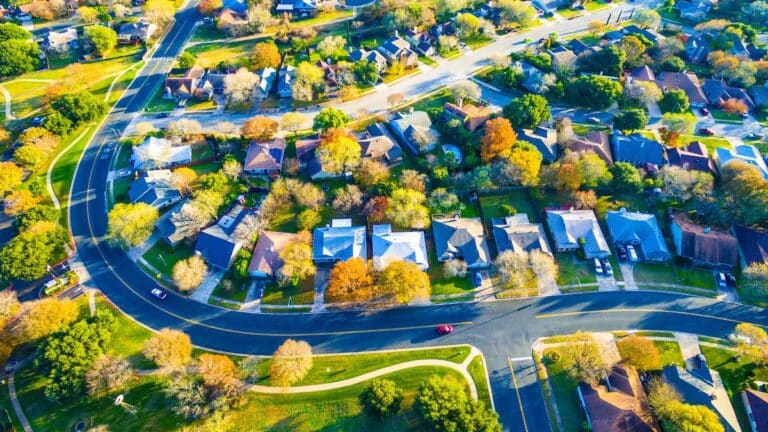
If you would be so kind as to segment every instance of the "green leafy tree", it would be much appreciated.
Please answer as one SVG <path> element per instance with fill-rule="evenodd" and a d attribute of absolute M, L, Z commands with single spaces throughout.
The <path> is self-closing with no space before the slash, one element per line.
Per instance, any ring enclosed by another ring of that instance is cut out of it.
<path fill-rule="evenodd" d="M 640 336 L 630 335 L 618 341 L 617 346 L 621 355 L 623 362 L 643 371 L 647 371 L 659 369 L 663 366 L 661 363 L 661 358 L 658 350 L 652 340 Z"/>
<path fill-rule="evenodd" d="M 692 134 L 698 121 L 695 116 L 689 113 L 684 113 L 680 114 L 676 113 L 667 113 L 662 116 L 662 123 L 667 130 L 668 133 L 681 134 Z"/>
<path fill-rule="evenodd" d="M 613 186 L 619 190 L 629 192 L 639 192 L 643 186 L 642 176 L 640 174 L 639 170 L 629 163 L 623 162 L 616 162 L 611 168 L 611 172 L 613 176 Z"/>
<path fill-rule="evenodd" d="M 36 70 L 40 61 L 40 51 L 38 46 L 34 41 L 15 39 L 12 39 L 0 42 L 0 77 L 11 77 L 21 75 Z"/>
<path fill-rule="evenodd" d="M 143 203 L 130 204 L 126 203 L 119 203 L 108 213 L 109 237 L 126 246 L 135 247 L 144 244 L 151 235 L 155 223 L 159 216 L 158 210 L 150 205 Z"/>
<path fill-rule="evenodd" d="M 386 212 L 386 216 L 395 225 L 402 228 L 422 228 L 429 225 L 429 212 L 425 205 L 426 198 L 423 192 L 418 191 L 411 189 L 401 188 L 393 191 L 388 201 L 388 206 Z"/>
<path fill-rule="evenodd" d="M 63 253 L 62 246 L 68 239 L 66 231 L 58 225 L 51 222 L 40 221 L 31 225 L 24 231 L 15 237 L 0 250 L 0 274 L 6 278 L 17 278 L 28 281 L 40 278 L 46 274 L 48 265 L 52 263 L 59 254 Z"/>
<path fill-rule="evenodd" d="M 356 78 L 358 82 L 365 83 L 376 83 L 379 77 L 379 73 L 378 66 L 374 63 L 364 59 L 358 62 L 353 65 L 353 70 Z"/>
<path fill-rule="evenodd" d="M 197 59 L 194 54 L 188 51 L 184 51 L 179 57 L 177 63 L 178 67 L 182 69 L 189 69 L 193 67 L 196 63 Z"/>
<path fill-rule="evenodd" d="M 44 128 L 59 136 L 65 136 L 72 130 L 73 126 L 72 121 L 56 110 L 49 115 L 45 118 L 43 125 Z"/>
<path fill-rule="evenodd" d="M 14 163 L 10 161 L 2 161 L 0 164 L 0 198 L 17 187 L 22 183 L 23 170 Z"/>
<path fill-rule="evenodd" d="M 117 45 L 117 35 L 115 31 L 110 28 L 99 25 L 92 26 L 85 27 L 85 35 L 88 41 L 93 44 L 98 55 L 103 57 L 110 53 Z"/>
<path fill-rule="evenodd" d="M 360 401 L 363 408 L 368 414 L 381 419 L 397 413 L 400 409 L 404 397 L 402 390 L 398 388 L 395 382 L 387 379 L 373 379 L 360 396 Z"/>
<path fill-rule="evenodd" d="M 28 40 L 32 38 L 32 34 L 20 26 L 16 24 L 9 22 L 4 23 L 0 23 L 0 43 L 9 40 Z"/>
<path fill-rule="evenodd" d="M 437 432 L 464 431 L 501 432 L 501 426 L 498 421 L 498 415 L 491 409 L 486 407 L 484 403 L 473 400 L 467 393 L 463 384 L 451 377 L 432 376 L 419 390 L 417 396 L 417 405 L 430 430 Z"/>
<path fill-rule="evenodd" d="M 658 104 L 663 113 L 686 113 L 690 108 L 690 103 L 687 95 L 683 90 L 677 89 L 672 89 L 665 92 Z"/>
<path fill-rule="evenodd" d="M 71 121 L 73 125 L 78 126 L 89 121 L 93 121 L 107 113 L 108 105 L 99 97 L 86 90 L 75 93 L 70 93 L 59 96 L 51 101 L 51 107 L 60 113 Z"/>
<path fill-rule="evenodd" d="M 614 116 L 613 121 L 614 128 L 623 131 L 632 131 L 644 129 L 649 120 L 648 114 L 643 109 L 637 108 L 628 108 L 619 113 Z"/>
<path fill-rule="evenodd" d="M 721 200 L 725 205 L 729 214 L 735 219 L 749 225 L 768 219 L 768 184 L 758 169 L 746 162 L 739 160 L 730 160 L 721 170 Z"/>
<path fill-rule="evenodd" d="M 594 75 L 590 76 L 581 75 L 566 86 L 566 95 L 575 105 L 596 109 L 606 109 L 616 102 L 623 91 L 621 84 L 608 78 Z"/>
<path fill-rule="evenodd" d="M 610 76 L 616 77 L 620 75 L 624 67 L 627 57 L 626 53 L 618 45 L 611 45 L 603 49 L 581 57 L 578 60 L 578 65 L 581 70 L 594 73 L 604 73 Z"/>
<path fill-rule="evenodd" d="M 534 94 L 526 94 L 521 97 L 515 99 L 503 109 L 503 114 L 515 127 L 524 128 L 532 128 L 545 121 L 550 120 L 551 114 L 548 102 L 544 97 Z"/>
<path fill-rule="evenodd" d="M 661 429 L 668 432 L 688 432 L 693 431 L 724 432 L 724 428 L 718 416 L 715 412 L 703 405 L 692 405 L 681 402 L 680 396 L 672 386 L 660 380 L 651 381 L 648 397 L 649 404 L 660 421 Z"/>
<path fill-rule="evenodd" d="M 331 107 L 327 107 L 320 110 L 313 120 L 313 129 L 320 131 L 325 131 L 332 128 L 342 128 L 350 121 L 350 117 L 344 112 L 338 109 Z"/>

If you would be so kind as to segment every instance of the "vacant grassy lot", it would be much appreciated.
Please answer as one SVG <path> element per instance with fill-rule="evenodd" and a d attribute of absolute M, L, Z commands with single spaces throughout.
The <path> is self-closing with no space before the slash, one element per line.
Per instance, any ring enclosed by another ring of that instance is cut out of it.
<path fill-rule="evenodd" d="M 649 263 L 645 262 L 635 264 L 634 269 L 634 275 L 635 279 L 639 284 L 646 283 L 661 283 L 674 284 L 712 290 L 716 290 L 714 278 L 711 272 L 707 270 L 677 266 L 667 263 Z"/>
<path fill-rule="evenodd" d="M 251 39 L 235 42 L 218 42 L 201 44 L 190 47 L 187 51 L 191 53 L 197 57 L 197 65 L 208 68 L 215 67 L 222 62 L 233 62 L 248 57 L 257 43 L 266 40 L 266 38 L 261 38 L 257 39 Z"/>
<path fill-rule="evenodd" d="M 515 210 L 517 214 L 524 213 L 528 215 L 529 222 L 535 223 L 539 221 L 539 216 L 529 195 L 527 189 L 507 192 L 502 194 L 486 195 L 479 196 L 479 203 L 483 210 L 484 222 L 488 228 L 491 226 L 491 219 L 496 218 L 500 218 L 510 215 L 504 206 L 509 206 Z"/>

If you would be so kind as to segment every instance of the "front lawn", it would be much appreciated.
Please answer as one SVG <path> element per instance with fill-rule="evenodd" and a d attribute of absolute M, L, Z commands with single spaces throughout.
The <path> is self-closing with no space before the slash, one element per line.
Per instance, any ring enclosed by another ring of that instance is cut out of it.
<path fill-rule="evenodd" d="M 563 8 L 561 9 L 557 9 L 556 13 L 564 18 L 568 20 L 577 18 L 582 16 L 583 14 L 582 12 L 574 9 L 567 8 Z"/>
<path fill-rule="evenodd" d="M 586 419 L 578 397 L 577 390 L 578 383 L 568 375 L 568 371 L 562 361 L 560 349 L 555 348 L 544 350 L 543 364 L 545 365 L 552 387 L 559 414 L 563 420 L 563 432 L 579 432 L 583 423 L 585 423 Z"/>
<path fill-rule="evenodd" d="M 431 239 L 427 239 L 427 248 L 429 260 L 429 267 L 428 274 L 430 279 L 432 291 L 432 295 L 463 294 L 469 294 L 475 289 L 469 275 L 465 277 L 452 277 L 450 278 L 445 276 L 443 263 L 438 261 L 434 247 L 434 241 Z"/>
<path fill-rule="evenodd" d="M 711 290 L 716 290 L 713 274 L 707 270 L 679 266 L 668 263 L 657 263 L 641 262 L 634 265 L 634 277 L 638 284 L 649 283 L 658 283 L 682 285 Z"/>
<path fill-rule="evenodd" d="M 212 294 L 213 296 L 239 302 L 244 302 L 248 292 L 248 289 L 250 278 L 239 279 L 232 276 L 232 271 L 229 271 L 217 285 Z"/>
<path fill-rule="evenodd" d="M 261 302 L 263 304 L 268 304 L 285 305 L 289 304 L 289 299 L 291 304 L 314 304 L 314 299 L 315 291 L 313 278 L 309 278 L 301 281 L 295 286 L 290 284 L 283 286 L 271 282 L 265 289 Z"/>
<path fill-rule="evenodd" d="M 684 360 L 678 343 L 674 341 L 662 341 L 654 340 L 653 343 L 660 354 L 662 367 L 673 364 L 683 367 L 685 366 Z"/>
<path fill-rule="evenodd" d="M 559 267 L 559 274 L 557 280 L 557 285 L 589 284 L 598 282 L 591 261 L 581 260 L 577 259 L 574 253 L 555 253 L 555 259 Z"/>
<path fill-rule="evenodd" d="M 711 112 L 712 117 L 718 121 L 722 121 L 730 123 L 742 123 L 743 119 L 740 114 L 734 113 L 729 113 L 719 109 L 712 109 Z"/>
<path fill-rule="evenodd" d="M 475 36 L 470 38 L 465 38 L 461 39 L 466 45 L 472 49 L 477 49 L 489 44 L 494 40 L 493 38 L 483 34 L 479 34 Z"/>
<path fill-rule="evenodd" d="M 732 148 L 731 143 L 727 139 L 723 138 L 707 136 L 691 135 L 680 135 L 678 139 L 678 144 L 682 146 L 694 141 L 698 141 L 705 145 L 708 150 L 710 155 L 714 154 L 716 148 L 721 147 L 728 148 Z"/>
<path fill-rule="evenodd" d="M 181 244 L 174 248 L 161 240 L 151 247 L 143 256 L 144 260 L 164 275 L 171 277 L 173 272 L 173 267 L 178 261 L 186 259 L 193 255 L 194 251 L 188 246 Z"/>
<path fill-rule="evenodd" d="M 596 1 L 592 1 L 585 3 L 585 7 L 587 11 L 593 12 L 602 10 L 606 9 L 610 7 L 610 5 L 602 1 L 598 0 Z"/>
<path fill-rule="evenodd" d="M 455 100 L 449 89 L 443 89 L 428 95 L 413 103 L 402 106 L 399 110 L 401 112 L 406 112 L 412 108 L 416 111 L 427 111 L 433 108 L 442 108 L 446 102 L 454 102 Z"/>

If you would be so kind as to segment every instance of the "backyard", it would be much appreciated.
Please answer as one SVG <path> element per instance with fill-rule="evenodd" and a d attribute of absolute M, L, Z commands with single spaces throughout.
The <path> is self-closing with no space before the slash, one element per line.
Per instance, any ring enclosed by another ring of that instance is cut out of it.
<path fill-rule="evenodd" d="M 483 218 L 487 228 L 491 228 L 491 219 L 496 218 L 501 218 L 511 215 L 512 210 L 517 214 L 526 213 L 531 224 L 539 221 L 538 215 L 527 191 L 523 189 L 507 192 L 502 194 L 486 195 L 479 196 L 479 203 L 482 210 Z"/>

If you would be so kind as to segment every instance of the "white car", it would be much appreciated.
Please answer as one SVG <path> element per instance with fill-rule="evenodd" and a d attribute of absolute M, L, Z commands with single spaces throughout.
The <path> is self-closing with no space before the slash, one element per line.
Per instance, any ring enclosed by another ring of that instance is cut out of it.
<path fill-rule="evenodd" d="M 126 168 L 119 171 L 118 174 L 119 177 L 127 177 L 131 175 L 133 170 Z"/>
<path fill-rule="evenodd" d="M 155 297 L 161 300 L 166 298 L 167 297 L 167 293 L 162 290 L 158 288 L 155 288 L 151 290 L 151 294 Z"/>

